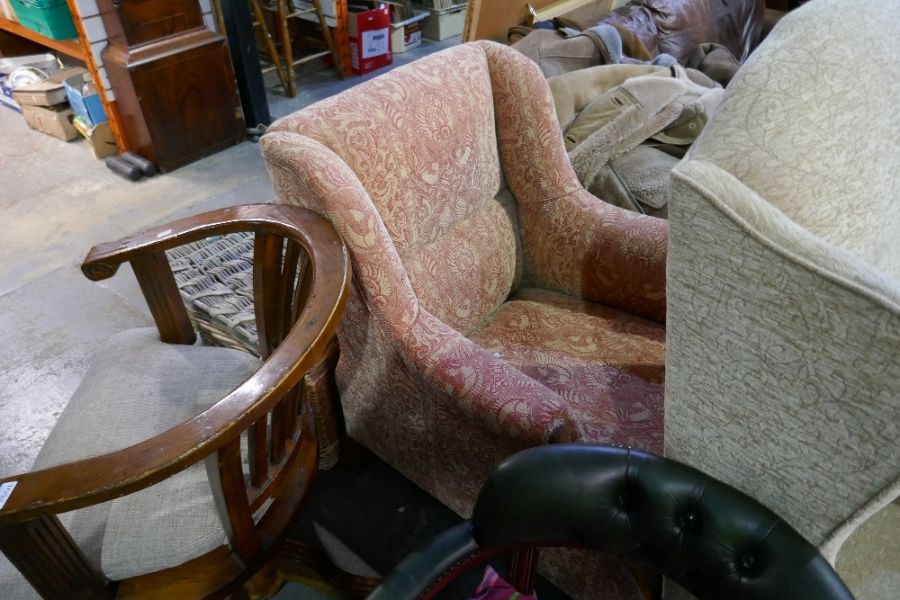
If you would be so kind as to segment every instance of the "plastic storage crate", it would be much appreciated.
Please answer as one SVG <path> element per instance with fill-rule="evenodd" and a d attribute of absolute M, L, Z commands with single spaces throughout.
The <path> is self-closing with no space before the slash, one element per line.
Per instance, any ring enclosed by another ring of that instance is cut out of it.
<path fill-rule="evenodd" d="M 57 40 L 64 40 L 78 37 L 66 0 L 9 0 L 22 26 L 37 32 L 49 38 Z"/>
<path fill-rule="evenodd" d="M 19 104 L 15 101 L 12 89 L 8 82 L 7 78 L 16 68 L 24 66 L 32 66 L 40 69 L 50 75 L 56 73 L 59 67 L 56 57 L 52 54 L 47 53 L 45 54 L 0 58 L 0 104 L 21 112 Z"/>
<path fill-rule="evenodd" d="M 448 9 L 437 10 L 433 9 L 429 9 L 430 15 L 424 22 L 422 26 L 422 33 L 425 38 L 436 41 L 441 41 L 451 37 L 461 35 L 464 31 L 466 15 L 467 5 L 463 3 L 454 6 Z"/>

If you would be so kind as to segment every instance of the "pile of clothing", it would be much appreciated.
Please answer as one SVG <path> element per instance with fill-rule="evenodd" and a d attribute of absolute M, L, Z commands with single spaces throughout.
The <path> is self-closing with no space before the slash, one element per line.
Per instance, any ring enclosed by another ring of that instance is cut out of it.
<path fill-rule="evenodd" d="M 669 173 L 718 107 L 726 83 L 763 37 L 764 0 L 634 0 L 610 13 L 601 1 L 532 28 L 517 27 L 510 30 L 512 46 L 534 60 L 548 79 L 569 154 L 580 180 L 591 193 L 617 206 L 665 218 Z"/>

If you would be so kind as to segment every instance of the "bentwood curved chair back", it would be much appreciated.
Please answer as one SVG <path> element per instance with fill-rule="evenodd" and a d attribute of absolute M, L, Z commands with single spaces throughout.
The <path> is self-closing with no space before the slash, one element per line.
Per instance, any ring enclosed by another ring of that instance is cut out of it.
<path fill-rule="evenodd" d="M 300 207 L 252 205 L 224 209 L 177 221 L 91 250 L 81 269 L 93 281 L 111 277 L 122 263 L 131 263 L 158 329 L 131 330 L 114 336 L 97 357 L 54 428 L 31 471 L 0 480 L 9 495 L 0 509 L 0 549 L 37 592 L 46 598 L 115 597 L 219 597 L 244 591 L 275 571 L 268 567 L 284 536 L 304 505 L 317 469 L 317 444 L 312 412 L 303 395 L 301 379 L 322 357 L 334 333 L 346 302 L 350 275 L 348 254 L 340 237 L 326 220 Z M 211 236 L 250 231 L 254 233 L 254 296 L 262 362 L 246 351 L 198 346 L 164 251 Z M 5 598 L 30 597 L 28 586 L 8 565 L 0 571 L 0 588 Z"/>

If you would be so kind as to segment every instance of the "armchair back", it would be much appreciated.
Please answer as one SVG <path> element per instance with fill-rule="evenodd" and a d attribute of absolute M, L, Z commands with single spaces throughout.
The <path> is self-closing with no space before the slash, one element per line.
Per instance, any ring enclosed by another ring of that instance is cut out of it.
<path fill-rule="evenodd" d="M 279 121 L 270 131 L 298 133 L 329 148 L 352 170 L 365 195 L 352 205 L 336 194 L 320 196 L 319 203 L 342 203 L 339 209 L 349 211 L 348 217 L 371 227 L 374 221 L 389 234 L 375 242 L 362 238 L 356 248 L 365 247 L 366 254 L 395 254 L 399 260 L 397 276 L 406 277 L 416 298 L 406 298 L 411 303 L 421 302 L 425 309 L 458 331 L 465 332 L 500 304 L 515 287 L 522 260 L 518 259 L 517 222 L 513 199 L 499 195 L 504 186 L 500 168 L 490 74 L 484 52 L 476 46 L 443 55 L 444 60 L 419 61 L 416 69 L 406 69 L 375 79 Z M 328 206 L 330 213 L 339 207 Z"/>

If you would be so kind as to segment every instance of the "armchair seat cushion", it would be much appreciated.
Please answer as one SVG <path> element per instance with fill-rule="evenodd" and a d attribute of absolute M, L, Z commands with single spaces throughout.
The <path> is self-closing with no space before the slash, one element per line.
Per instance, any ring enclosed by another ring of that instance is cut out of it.
<path fill-rule="evenodd" d="M 665 326 L 616 309 L 546 290 L 526 288 L 513 295 L 468 336 L 473 342 L 495 353 L 527 375 L 559 393 L 580 425 L 582 439 L 637 448 L 661 453 L 663 441 L 663 387 L 665 367 Z"/>
<path fill-rule="evenodd" d="M 161 343 L 155 328 L 129 330 L 112 337 L 95 357 L 85 377 L 73 395 L 43 447 L 32 470 L 38 470 L 123 449 L 165 431 L 206 410 L 246 380 L 259 366 L 259 360 L 247 353 L 231 349 Z M 226 540 L 202 461 L 158 484 L 122 498 L 60 515 L 60 519 L 91 562 L 109 578 L 117 580 L 178 565 L 223 545 Z"/>

